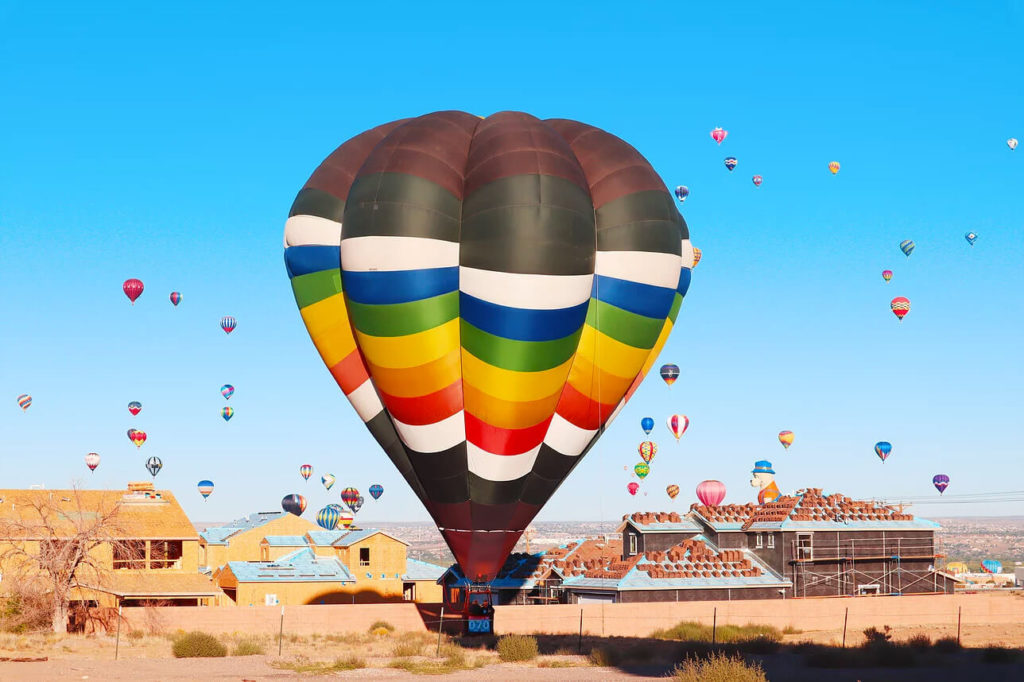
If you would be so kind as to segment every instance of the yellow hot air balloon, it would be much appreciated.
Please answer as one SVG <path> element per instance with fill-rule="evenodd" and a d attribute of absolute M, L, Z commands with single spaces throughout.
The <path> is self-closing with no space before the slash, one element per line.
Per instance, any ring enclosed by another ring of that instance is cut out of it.
<path fill-rule="evenodd" d="M 691 269 L 695 269 L 697 265 L 700 261 L 702 256 L 702 250 L 696 247 L 693 247 L 693 263 Z"/>
<path fill-rule="evenodd" d="M 778 437 L 781 444 L 787 449 L 794 441 L 794 434 L 788 430 L 784 430 L 779 433 Z"/>
<path fill-rule="evenodd" d="M 840 168 L 840 163 L 836 161 L 832 161 L 828 163 L 828 168 L 833 175 L 835 175 L 839 172 Z"/>

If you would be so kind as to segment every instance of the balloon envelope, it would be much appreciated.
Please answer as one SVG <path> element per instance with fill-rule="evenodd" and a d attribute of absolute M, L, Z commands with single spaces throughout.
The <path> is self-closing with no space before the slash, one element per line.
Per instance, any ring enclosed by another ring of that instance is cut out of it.
<path fill-rule="evenodd" d="M 645 434 L 650 434 L 654 427 L 655 423 L 653 418 L 649 417 L 644 417 L 641 421 L 641 427 Z"/>
<path fill-rule="evenodd" d="M 231 398 L 235 390 L 234 385 L 226 384 L 221 387 L 221 394 L 226 400 Z"/>
<path fill-rule="evenodd" d="M 384 492 L 384 488 L 379 484 L 374 484 L 369 487 L 369 492 L 373 499 L 377 500 L 381 497 Z"/>
<path fill-rule="evenodd" d="M 329 473 L 325 473 L 321 478 L 322 485 L 329 491 L 336 481 L 336 477 Z"/>
<path fill-rule="evenodd" d="M 892 447 L 891 443 L 882 441 L 875 444 L 874 449 L 877 456 L 884 462 L 892 451 Z"/>
<path fill-rule="evenodd" d="M 135 417 L 141 411 L 142 407 L 141 402 L 136 401 L 132 401 L 128 403 L 128 409 L 131 414 Z"/>
<path fill-rule="evenodd" d="M 133 443 L 138 448 L 147 441 L 147 436 L 146 432 L 141 430 L 135 429 L 130 429 L 129 437 Z"/>
<path fill-rule="evenodd" d="M 900 322 L 907 315 L 911 307 L 910 301 L 906 297 L 899 296 L 891 300 L 891 309 L 893 313 L 898 319 Z"/>
<path fill-rule="evenodd" d="M 308 464 L 304 464 L 299 467 L 300 474 L 304 479 L 308 481 L 313 471 L 313 467 Z"/>
<path fill-rule="evenodd" d="M 667 494 L 671 499 L 675 499 L 678 494 L 680 489 L 678 485 L 673 484 L 668 486 L 667 486 L 666 490 Z"/>
<path fill-rule="evenodd" d="M 676 414 L 668 416 L 667 423 L 668 428 L 677 441 L 678 441 L 688 428 L 690 421 L 686 415 Z"/>
<path fill-rule="evenodd" d="M 977 234 L 973 232 L 967 232 L 965 235 L 965 239 L 969 244 L 969 245 L 973 246 L 977 238 Z"/>
<path fill-rule="evenodd" d="M 723 501 L 726 493 L 726 487 L 721 481 L 715 480 L 705 480 L 698 484 L 696 491 L 697 496 L 701 503 L 706 506 L 717 506 Z"/>
<path fill-rule="evenodd" d="M 224 406 L 221 411 L 222 416 L 225 421 L 229 421 L 232 417 L 234 413 L 233 408 L 229 406 Z"/>
<path fill-rule="evenodd" d="M 840 164 L 836 161 L 831 161 L 828 165 L 829 170 L 834 176 L 838 173 L 840 169 Z"/>
<path fill-rule="evenodd" d="M 282 510 L 300 517 L 306 508 L 306 500 L 303 495 L 295 494 L 291 494 L 285 496 L 282 500 Z"/>
<path fill-rule="evenodd" d="M 893 276 L 893 272 L 890 270 L 883 270 L 882 275 L 883 278 L 886 283 L 890 282 Z"/>
<path fill-rule="evenodd" d="M 350 508 L 354 513 L 358 510 L 354 506 L 358 504 L 360 494 L 357 488 L 351 487 L 347 487 L 341 491 L 341 498 L 344 504 Z"/>
<path fill-rule="evenodd" d="M 213 491 L 214 487 L 214 483 L 209 480 L 202 480 L 197 483 L 197 487 L 198 491 L 204 499 L 208 498 Z"/>
<path fill-rule="evenodd" d="M 648 463 L 644 462 L 639 462 L 634 467 L 634 473 L 641 479 L 645 478 L 650 472 L 650 467 Z"/>
<path fill-rule="evenodd" d="M 133 304 L 143 292 L 144 286 L 142 281 L 134 278 L 132 278 L 125 281 L 122 288 L 125 294 Z"/>
<path fill-rule="evenodd" d="M 675 195 L 679 202 L 684 203 L 690 192 L 687 186 L 682 185 L 678 185 L 675 190 Z"/>
<path fill-rule="evenodd" d="M 354 519 L 354 515 L 350 512 L 346 510 L 340 510 L 339 513 L 338 525 L 347 530 L 353 523 Z"/>
<path fill-rule="evenodd" d="M 627 485 L 627 489 L 630 494 L 635 496 L 639 488 L 639 484 L 635 482 L 631 482 Z"/>
<path fill-rule="evenodd" d="M 316 521 L 318 525 L 327 530 L 333 530 L 337 527 L 340 516 L 340 512 L 334 507 L 330 506 L 326 506 L 317 512 Z"/>
<path fill-rule="evenodd" d="M 162 468 L 162 462 L 160 458 L 154 456 L 147 459 L 146 467 L 153 477 L 157 475 Z"/>
<path fill-rule="evenodd" d="M 908 257 L 909 257 L 917 245 L 911 240 L 905 240 L 900 243 L 900 248 L 903 253 Z"/>
<path fill-rule="evenodd" d="M 17 403 L 22 410 L 26 412 L 32 402 L 32 397 L 27 394 L 22 394 L 17 397 Z"/>
<path fill-rule="evenodd" d="M 792 431 L 785 430 L 778 433 L 778 438 L 783 447 L 787 449 L 791 446 L 794 441 L 794 435 Z"/>
<path fill-rule="evenodd" d="M 657 452 L 657 447 L 655 443 L 650 441 L 644 441 L 639 444 L 638 451 L 643 461 L 649 463 L 653 459 Z"/>
<path fill-rule="evenodd" d="M 997 574 L 1002 572 L 1002 565 L 999 561 L 991 559 L 986 559 L 981 562 L 982 570 L 987 573 Z"/>
<path fill-rule="evenodd" d="M 235 318 L 230 316 L 224 316 L 221 321 L 221 327 L 226 334 L 230 334 L 236 327 L 237 323 Z"/>
<path fill-rule="evenodd" d="M 1018 140 L 1015 138 L 1010 137 L 1007 141 L 1007 145 L 1010 149 L 1011 151 L 1016 149 L 1018 145 Z"/>
<path fill-rule="evenodd" d="M 759 187 L 762 183 L 764 178 L 760 175 L 755 175 L 752 177 L 752 181 L 754 185 Z"/>
<path fill-rule="evenodd" d="M 694 255 L 691 270 L 696 268 L 702 257 L 702 250 L 696 247 L 692 247 L 693 253 Z"/>
<path fill-rule="evenodd" d="M 733 171 L 738 164 L 736 157 L 725 157 L 724 164 L 730 172 Z"/>
<path fill-rule="evenodd" d="M 680 370 L 678 366 L 674 364 L 665 364 L 660 369 L 660 376 L 668 386 L 673 385 L 677 380 L 680 374 Z"/>
<path fill-rule="evenodd" d="M 182 301 L 182 296 L 179 292 L 175 291 L 168 296 L 170 300 L 175 307 Z"/>
<path fill-rule="evenodd" d="M 98 466 L 100 464 L 101 458 L 99 454 L 92 452 L 86 455 L 84 459 L 86 464 L 90 471 L 94 471 Z"/>
<path fill-rule="evenodd" d="M 719 144 L 728 136 L 728 132 L 720 127 L 717 127 L 712 130 L 710 134 L 712 138 Z"/>
<path fill-rule="evenodd" d="M 948 475 L 942 474 L 938 474 L 933 477 L 932 482 L 935 488 L 942 494 L 949 485 L 950 479 Z"/>

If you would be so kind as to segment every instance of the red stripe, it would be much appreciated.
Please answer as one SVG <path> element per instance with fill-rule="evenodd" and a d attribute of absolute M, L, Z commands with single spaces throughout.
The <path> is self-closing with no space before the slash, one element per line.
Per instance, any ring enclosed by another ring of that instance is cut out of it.
<path fill-rule="evenodd" d="M 592 400 L 578 391 L 570 384 L 566 384 L 556 409 L 556 413 L 579 428 L 590 430 L 598 429 L 608 419 L 617 405 L 602 404 Z"/>
<path fill-rule="evenodd" d="M 356 349 L 330 368 L 330 372 L 345 394 L 348 395 L 360 386 L 370 377 L 361 353 Z"/>
<path fill-rule="evenodd" d="M 487 452 L 499 455 L 515 455 L 527 452 L 541 444 L 546 434 L 552 417 L 550 416 L 536 425 L 520 429 L 507 429 L 494 426 L 485 422 L 468 411 L 465 416 L 467 441 L 479 447 Z"/>
<path fill-rule="evenodd" d="M 393 417 L 404 424 L 413 425 L 426 425 L 436 423 L 457 413 L 463 408 L 463 398 L 460 378 L 447 387 L 435 392 L 424 396 L 409 398 L 393 396 L 380 392 L 380 396 L 384 405 Z"/>

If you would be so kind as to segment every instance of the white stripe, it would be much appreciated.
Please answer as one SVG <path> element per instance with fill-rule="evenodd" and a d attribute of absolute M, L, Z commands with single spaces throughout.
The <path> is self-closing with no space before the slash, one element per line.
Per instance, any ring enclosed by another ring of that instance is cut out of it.
<path fill-rule="evenodd" d="M 407 447 L 414 451 L 426 453 L 440 452 L 465 441 L 465 416 L 461 410 L 455 414 L 441 421 L 427 425 L 408 425 L 401 422 L 392 416 L 392 420 L 400 437 Z"/>
<path fill-rule="evenodd" d="M 539 445 L 525 453 L 514 455 L 498 455 L 485 451 L 471 443 L 467 443 L 467 459 L 469 471 L 489 481 L 506 481 L 518 479 L 531 472 L 540 449 Z"/>
<path fill-rule="evenodd" d="M 593 275 L 548 275 L 499 272 L 460 266 L 460 290 L 476 298 L 503 306 L 523 309 L 550 310 L 561 309 L 579 305 L 589 300 L 593 281 Z"/>
<path fill-rule="evenodd" d="M 371 381 L 368 379 L 350 393 L 347 396 L 352 405 L 364 422 L 368 422 L 384 409 L 379 397 L 374 388 Z"/>
<path fill-rule="evenodd" d="M 596 434 L 598 430 L 589 430 L 583 429 L 571 423 L 556 413 L 553 417 L 544 440 L 544 443 L 563 455 L 574 457 L 579 455 Z"/>
<path fill-rule="evenodd" d="M 679 280 L 680 257 L 673 254 L 635 251 L 597 251 L 595 273 L 608 277 L 660 287 L 675 289 Z"/>
<path fill-rule="evenodd" d="M 338 246 L 341 241 L 341 223 L 319 217 L 307 215 L 296 215 L 287 219 L 285 227 L 284 242 L 284 247 L 313 245 L 326 246 Z"/>
<path fill-rule="evenodd" d="M 689 239 L 684 239 L 681 243 L 681 257 L 682 267 L 689 269 L 692 269 L 694 256 L 693 248 Z"/>
<path fill-rule="evenodd" d="M 361 272 L 374 271 L 394 271 L 413 270 L 459 266 L 459 243 L 428 238 L 391 236 L 368 236 L 344 239 L 341 243 L 341 263 L 344 270 Z"/>

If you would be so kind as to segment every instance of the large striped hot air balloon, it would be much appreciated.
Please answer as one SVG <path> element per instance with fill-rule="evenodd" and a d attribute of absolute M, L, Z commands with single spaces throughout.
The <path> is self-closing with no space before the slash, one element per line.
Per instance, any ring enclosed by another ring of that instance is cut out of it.
<path fill-rule="evenodd" d="M 337 527 L 340 516 L 340 512 L 336 507 L 328 505 L 318 511 L 316 517 L 316 521 L 318 525 L 327 530 L 333 530 Z"/>
<path fill-rule="evenodd" d="M 685 224 L 669 191 L 646 160 L 624 141 L 596 128 L 569 120 L 540 120 L 523 113 L 504 112 L 485 118 L 451 110 L 381 125 L 344 143 L 314 172 L 293 203 L 285 231 L 285 261 L 302 317 L 320 355 L 362 419 L 431 514 L 467 576 L 487 580 L 495 574 L 526 527 L 642 381 L 666 341 L 689 283 L 693 256 Z"/>
<path fill-rule="evenodd" d="M 201 494 L 204 500 L 208 498 L 213 491 L 215 486 L 213 482 L 205 479 L 198 482 L 197 485 L 198 492 Z"/>

